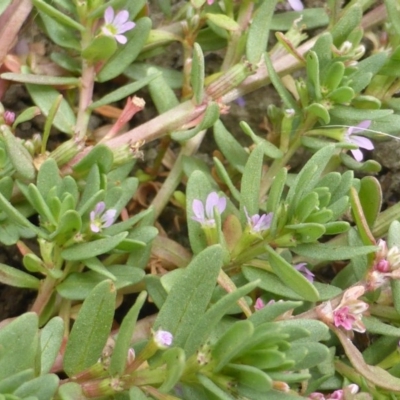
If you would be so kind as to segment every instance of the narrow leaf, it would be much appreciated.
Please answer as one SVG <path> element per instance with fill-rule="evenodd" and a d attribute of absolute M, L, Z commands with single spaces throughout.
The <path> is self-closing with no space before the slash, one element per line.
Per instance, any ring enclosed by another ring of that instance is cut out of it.
<path fill-rule="evenodd" d="M 65 352 L 63 362 L 64 370 L 70 377 L 84 370 L 97 362 L 100 357 L 109 335 L 113 319 L 115 305 L 116 293 L 114 286 L 111 281 L 107 280 L 98 284 L 92 291 L 84 302 L 81 308 L 71 331 Z"/>

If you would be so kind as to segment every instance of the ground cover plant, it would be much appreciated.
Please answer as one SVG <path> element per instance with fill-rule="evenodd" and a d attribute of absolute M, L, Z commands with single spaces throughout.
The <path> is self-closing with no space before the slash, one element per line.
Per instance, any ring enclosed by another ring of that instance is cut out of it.
<path fill-rule="evenodd" d="M 400 9 L 397 0 L 308 1 L 248 0 L 109 0 L 3 0 L 0 6 L 0 240 L 3 253 L 17 248 L 19 265 L 0 263 L 0 282 L 30 295 L 23 313 L 0 321 L 0 399 L 59 400 L 96 399 L 140 400 L 149 398 L 166 400 L 247 399 L 400 399 L 400 202 L 387 202 L 378 178 L 383 167 L 374 159 L 376 145 L 386 141 L 394 152 L 400 125 L 399 80 Z M 17 88 L 28 104 L 7 103 L 7 96 Z M 252 119 L 232 123 L 233 117 L 248 109 Z M 266 109 L 250 107 L 255 98 Z"/>

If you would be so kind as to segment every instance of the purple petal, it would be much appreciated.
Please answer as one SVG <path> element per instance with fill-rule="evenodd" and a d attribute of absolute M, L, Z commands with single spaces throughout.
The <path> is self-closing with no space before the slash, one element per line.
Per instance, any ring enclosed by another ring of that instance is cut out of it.
<path fill-rule="evenodd" d="M 115 35 L 114 37 L 117 41 L 118 42 L 122 44 L 126 44 L 127 42 L 127 38 L 123 35 L 117 35 L 119 34 Z"/>
<path fill-rule="evenodd" d="M 119 27 L 118 32 L 120 34 L 121 34 L 127 31 L 132 30 L 135 26 L 136 24 L 134 22 L 128 21 Z"/>
<path fill-rule="evenodd" d="M 227 202 L 225 197 L 220 197 L 218 201 L 217 208 L 220 214 L 226 209 L 226 206 Z"/>
<path fill-rule="evenodd" d="M 352 154 L 356 160 L 357 161 L 359 162 L 363 160 L 363 153 L 358 149 L 353 149 L 351 150 L 350 150 Z"/>
<path fill-rule="evenodd" d="M 269 229 L 272 220 L 273 214 L 274 213 L 267 213 L 269 214 L 264 214 L 260 216 L 257 215 L 257 217 L 259 217 L 257 223 L 254 224 L 254 230 L 257 231 L 261 231 Z"/>
<path fill-rule="evenodd" d="M 112 225 L 114 221 L 117 211 L 114 209 L 109 209 L 111 210 L 107 210 L 102 217 L 103 227 L 106 228 Z"/>
<path fill-rule="evenodd" d="M 100 232 L 100 228 L 97 224 L 93 223 L 91 223 L 90 226 L 91 231 L 95 233 L 96 233 Z"/>
<path fill-rule="evenodd" d="M 106 24 L 111 24 L 114 18 L 114 11 L 112 7 L 110 5 L 105 11 L 104 15 L 104 19 Z"/>
<path fill-rule="evenodd" d="M 204 222 L 205 218 L 204 210 L 204 206 L 202 202 L 200 200 L 196 199 L 194 199 L 192 205 L 192 209 L 196 217 L 196 221 L 197 220 L 200 222 Z"/>
<path fill-rule="evenodd" d="M 300 0 L 288 0 L 288 2 L 291 8 L 296 11 L 301 11 L 305 8 Z"/>
<path fill-rule="evenodd" d="M 114 19 L 113 24 L 117 29 L 119 32 L 119 29 L 124 23 L 128 21 L 129 17 L 129 12 L 125 10 L 121 10 L 123 11 L 118 12 Z"/>
<path fill-rule="evenodd" d="M 206 203 L 206 208 L 205 206 L 206 212 L 206 216 L 208 219 L 212 219 L 214 215 L 214 207 L 218 206 L 219 201 L 219 197 L 217 193 L 216 192 L 212 192 L 207 196 Z"/>
<path fill-rule="evenodd" d="M 97 203 L 95 207 L 94 212 L 96 216 L 102 213 L 105 209 L 105 204 L 102 200 L 102 202 Z"/>
<path fill-rule="evenodd" d="M 369 128 L 369 127 L 371 124 L 371 120 L 364 120 L 356 126 L 355 127 L 351 127 L 353 128 L 352 133 L 356 133 L 364 131 Z"/>
<path fill-rule="evenodd" d="M 300 263 L 295 265 L 294 264 L 294 268 L 300 272 L 308 281 L 313 282 L 314 280 L 315 275 L 305 266 L 308 264 L 304 263 Z"/>
<path fill-rule="evenodd" d="M 374 146 L 371 140 L 362 136 L 352 135 L 350 139 L 351 142 L 357 145 L 361 148 L 363 148 L 369 150 L 373 150 L 374 148 Z"/>

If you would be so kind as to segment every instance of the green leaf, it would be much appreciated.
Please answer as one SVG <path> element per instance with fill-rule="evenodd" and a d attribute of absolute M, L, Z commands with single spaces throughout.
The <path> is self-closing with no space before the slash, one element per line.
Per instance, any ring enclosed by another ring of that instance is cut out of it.
<path fill-rule="evenodd" d="M 94 257 L 84 260 L 84 265 L 88 267 L 91 270 L 105 277 L 106 278 L 110 279 L 115 282 L 117 279 L 104 265 L 98 258 Z"/>
<path fill-rule="evenodd" d="M 149 76 L 148 71 L 151 68 L 157 76 L 161 73 L 164 80 L 168 85 L 172 89 L 181 89 L 183 84 L 183 72 L 170 68 L 162 67 L 158 65 L 146 63 L 135 62 L 135 63 L 131 65 L 125 70 L 124 74 L 128 77 L 134 81 L 140 81 L 144 79 Z"/>
<path fill-rule="evenodd" d="M 319 343 L 314 342 L 310 343 L 295 343 L 291 342 L 292 347 L 286 355 L 287 358 L 290 359 L 290 351 L 296 350 L 300 348 L 305 350 L 305 357 L 300 360 L 295 360 L 296 362 L 294 369 L 299 370 L 309 369 L 318 365 L 324 362 L 329 356 L 329 350 L 326 346 Z"/>
<path fill-rule="evenodd" d="M 99 282 L 105 281 L 105 275 L 92 271 L 81 273 L 72 273 L 61 283 L 57 287 L 57 292 L 63 297 L 72 300 L 81 300 L 85 299 Z M 107 269 L 117 280 L 113 282 L 116 289 L 120 289 L 140 282 L 143 278 L 145 274 L 143 270 L 139 268 L 126 265 L 115 265 L 107 267 Z"/>
<path fill-rule="evenodd" d="M 217 26 L 221 28 L 225 29 L 229 31 L 238 31 L 240 28 L 239 24 L 236 21 L 224 14 L 206 13 L 205 18 L 210 21 Z"/>
<path fill-rule="evenodd" d="M 355 93 L 353 89 L 350 87 L 345 86 L 347 87 L 341 87 L 329 93 L 327 97 L 333 102 L 338 103 L 349 103 L 355 97 Z"/>
<path fill-rule="evenodd" d="M 245 165 L 249 156 L 248 154 L 233 136 L 226 128 L 223 124 L 221 120 L 215 122 L 213 130 L 214 134 L 214 138 L 219 148 L 225 157 L 233 167 L 237 169 L 239 172 L 243 173 Z"/>
<path fill-rule="evenodd" d="M 177 131 L 172 133 L 171 137 L 175 140 L 182 142 L 190 139 L 202 130 L 207 129 L 214 125 L 214 124 L 218 119 L 220 115 L 220 110 L 219 105 L 215 102 L 209 102 L 205 111 L 203 117 L 201 121 L 195 128 L 184 131 Z"/>
<path fill-rule="evenodd" d="M 209 378 L 202 374 L 197 374 L 197 378 L 202 385 L 206 389 L 205 393 L 198 394 L 197 400 L 207 398 L 211 398 L 218 400 L 234 400 L 234 397 L 230 395 L 230 394 L 223 390 Z M 190 396 L 192 396 L 188 398 L 193 398 L 193 392 L 189 391 Z M 190 386 L 189 388 L 193 390 Z"/>
<path fill-rule="evenodd" d="M 163 393 L 167 393 L 171 391 L 179 381 L 185 369 L 185 363 L 186 359 L 185 356 L 185 352 L 180 348 L 175 347 L 169 349 L 163 353 L 162 358 L 166 363 L 166 377 L 164 381 L 158 390 Z"/>
<path fill-rule="evenodd" d="M 249 321 L 243 320 L 245 321 L 236 321 L 218 340 L 213 346 L 211 353 L 212 361 L 215 365 L 213 368 L 214 373 L 218 373 L 223 368 L 239 353 L 242 348 L 247 345 L 247 341 L 251 338 L 254 332 L 254 325 Z"/>
<path fill-rule="evenodd" d="M 346 125 L 352 125 L 353 121 L 358 122 L 368 119 L 373 120 L 384 118 L 389 116 L 393 114 L 393 110 L 389 109 L 381 109 L 377 110 L 369 109 L 370 110 L 363 109 L 359 109 L 352 107 L 341 105 L 335 105 L 330 111 L 331 116 L 338 118 L 341 120 L 347 121 Z"/>
<path fill-rule="evenodd" d="M 259 197 L 261 180 L 263 157 L 263 151 L 262 147 L 259 143 L 251 153 L 244 169 L 241 182 L 241 210 L 243 211 L 245 207 L 249 215 L 253 215 L 259 213 Z"/>
<path fill-rule="evenodd" d="M 300 236 L 299 240 L 303 243 L 313 243 L 317 241 L 325 232 L 325 226 L 319 223 L 306 223 L 296 224 L 290 225 L 286 225 L 286 228 L 295 231 L 296 236 Z"/>
<path fill-rule="evenodd" d="M 192 331 L 199 315 L 202 315 L 205 311 L 211 298 L 222 264 L 222 249 L 218 244 L 205 249 L 196 256 L 187 267 L 184 273 L 173 286 L 154 324 L 154 329 L 161 329 L 166 330 L 172 333 L 174 337 L 174 345 L 178 347 L 183 345 Z"/>
<path fill-rule="evenodd" d="M 374 177 L 368 176 L 369 177 L 364 177 L 360 180 L 361 186 L 359 192 L 359 197 L 362 207 L 364 215 L 370 229 L 372 229 L 379 214 L 381 208 L 382 202 L 382 190 L 378 180 Z"/>
<path fill-rule="evenodd" d="M 109 371 L 112 376 L 117 375 L 122 375 L 126 367 L 126 362 L 132 336 L 137 320 L 139 313 L 147 297 L 147 292 L 141 292 L 136 301 L 122 321 L 111 358 L 110 362 Z"/>
<path fill-rule="evenodd" d="M 153 80 L 160 76 L 160 73 L 156 72 L 145 77 L 137 81 L 123 86 L 109 93 L 100 99 L 90 104 L 88 108 L 91 110 L 93 110 L 101 106 L 115 102 L 116 102 L 129 96 L 136 92 L 140 89 L 147 85 Z"/>
<path fill-rule="evenodd" d="M 235 377 L 238 381 L 237 390 L 240 394 L 250 398 L 254 398 L 255 397 L 250 397 L 253 391 L 265 396 L 272 388 L 272 381 L 270 377 L 264 372 L 259 369 L 254 367 L 250 365 L 230 364 L 226 368 L 226 373 Z"/>
<path fill-rule="evenodd" d="M 270 322 L 274 320 L 286 312 L 290 310 L 294 310 L 296 308 L 301 306 L 304 303 L 300 301 L 279 301 L 281 302 L 276 302 L 265 307 L 251 315 L 248 320 L 252 322 L 255 327 L 261 324 L 266 322 Z"/>
<path fill-rule="evenodd" d="M 97 164 L 101 173 L 108 173 L 113 165 L 114 158 L 113 153 L 109 147 L 102 144 L 98 144 L 92 148 L 91 151 L 76 164 L 75 164 L 73 168 L 76 173 L 80 174 L 90 170 L 93 165 Z"/>
<path fill-rule="evenodd" d="M 63 338 L 64 332 L 64 323 L 61 317 L 57 317 L 52 318 L 40 332 L 41 360 L 40 364 L 41 368 L 41 374 L 43 375 L 48 373 L 51 369 L 53 365 L 60 350 Z"/>
<path fill-rule="evenodd" d="M 101 356 L 102 351 L 106 343 L 112 324 L 114 313 L 116 294 L 115 288 L 111 281 L 107 280 L 98 284 L 92 291 L 83 303 L 76 320 L 72 328 L 66 348 L 63 362 L 64 370 L 69 377 L 81 372 L 96 363 Z"/>
<path fill-rule="evenodd" d="M 40 19 L 37 20 L 39 25 L 52 41 L 58 45 L 63 48 L 72 49 L 79 52 L 81 49 L 81 47 L 75 31 L 72 29 L 60 24 L 52 18 L 40 11 L 39 12 Z"/>
<path fill-rule="evenodd" d="M 0 393 L 11 393 L 20 387 L 23 383 L 28 381 L 34 378 L 35 377 L 34 370 L 32 369 L 27 369 L 16 373 L 12 375 L 7 378 L 3 379 L 0 380 Z"/>
<path fill-rule="evenodd" d="M 29 312 L 22 315 L 4 327 L 0 331 L 0 381 L 15 374 L 25 370 L 35 368 L 35 362 L 38 343 L 38 318 L 36 313 Z"/>
<path fill-rule="evenodd" d="M 321 94 L 320 77 L 320 69 L 318 56 L 316 52 L 311 50 L 307 53 L 306 60 L 307 77 L 312 86 L 314 92 L 314 96 L 316 100 L 320 100 L 322 96 Z M 327 123 L 330 121 L 327 122 L 323 122 Z"/>
<path fill-rule="evenodd" d="M 342 81 L 344 74 L 345 70 L 345 66 L 343 62 L 341 61 L 335 61 L 330 65 L 325 77 L 323 84 L 324 88 L 329 92 L 338 88 L 341 81 Z"/>
<path fill-rule="evenodd" d="M 371 334 L 375 334 L 387 336 L 399 337 L 400 335 L 400 328 L 384 323 L 378 319 L 374 317 L 370 316 L 365 316 L 362 320 L 365 326 L 367 331 Z"/>
<path fill-rule="evenodd" d="M 32 158 L 27 149 L 23 145 L 20 140 L 15 137 L 7 125 L 2 125 L 0 129 L 3 136 L 8 155 L 13 166 L 16 171 L 20 177 L 24 180 L 33 180 L 36 174 Z"/>
<path fill-rule="evenodd" d="M 273 85 L 277 91 L 286 109 L 291 109 L 298 113 L 300 110 L 298 105 L 296 101 L 288 90 L 283 83 L 279 75 L 274 68 L 271 60 L 268 54 L 269 53 L 265 53 L 265 62 L 270 80 Z"/>
<path fill-rule="evenodd" d="M 37 290 L 39 289 L 40 283 L 39 279 L 31 275 L 12 267 L 0 263 L 0 281 L 1 283 L 16 287 L 32 289 Z"/>
<path fill-rule="evenodd" d="M 230 307 L 234 305 L 237 301 L 259 285 L 258 279 L 253 281 L 224 296 L 204 313 L 198 320 L 194 328 L 186 341 L 184 348 L 185 354 L 189 357 L 199 348 L 202 343 L 205 343 L 208 336 L 213 329 L 220 321 Z"/>
<path fill-rule="evenodd" d="M 326 107 L 319 103 L 313 103 L 304 109 L 307 111 L 307 112 L 318 118 L 322 120 L 324 124 L 329 124 L 330 120 L 330 116 L 328 111 Z"/>
<path fill-rule="evenodd" d="M 49 192 L 52 188 L 57 186 L 61 184 L 62 180 L 60 176 L 60 172 L 57 165 L 56 161 L 49 157 L 46 161 L 41 164 L 37 177 L 36 185 L 43 198 L 46 199 Z"/>
<path fill-rule="evenodd" d="M 325 8 L 320 8 L 314 7 L 312 8 L 306 8 L 299 12 L 292 11 L 288 11 L 274 14 L 270 26 L 270 30 L 276 30 L 281 32 L 289 30 L 293 25 L 294 21 L 298 19 L 301 14 L 301 24 L 306 26 L 306 29 L 312 29 L 322 27 L 328 25 L 329 21 L 329 17 Z"/>
<path fill-rule="evenodd" d="M 125 45 L 120 47 L 105 64 L 97 75 L 98 82 L 104 82 L 114 78 L 124 72 L 124 71 L 137 57 L 145 44 L 150 32 L 152 22 L 149 18 L 145 17 L 138 20 L 134 29 L 124 34 L 128 38 L 128 42 Z"/>
<path fill-rule="evenodd" d="M 71 400 L 84 399 L 84 396 L 82 388 L 80 384 L 73 382 L 67 382 L 67 383 L 60 385 L 60 387 L 57 394 L 60 396 L 60 400 Z"/>
<path fill-rule="evenodd" d="M 1 78 L 6 80 L 23 83 L 27 83 L 39 85 L 66 85 L 77 86 L 81 83 L 78 78 L 68 77 L 54 76 L 42 75 L 30 74 L 8 73 L 1 74 Z M 31 108 L 31 112 L 33 112 L 37 115 L 36 107 Z"/>
<path fill-rule="evenodd" d="M 32 0 L 33 5 L 38 9 L 50 17 L 55 19 L 59 23 L 66 26 L 80 31 L 80 32 L 84 32 L 86 28 L 82 25 L 66 15 L 65 13 L 61 12 L 47 3 L 42 0 Z"/>
<path fill-rule="evenodd" d="M 292 214 L 297 207 L 301 199 L 316 186 L 323 171 L 333 154 L 335 150 L 334 146 L 329 145 L 316 152 L 305 165 L 297 176 L 288 193 L 287 197 L 287 201 L 290 205 L 290 209 Z"/>
<path fill-rule="evenodd" d="M 120 243 L 125 239 L 129 232 L 123 232 L 112 237 L 96 240 L 86 243 L 82 243 L 73 245 L 62 251 L 61 255 L 65 260 L 72 261 L 80 261 L 106 253 L 112 250 Z"/>
<path fill-rule="evenodd" d="M 250 63 L 255 64 L 259 63 L 263 55 L 266 50 L 269 36 L 269 31 L 271 24 L 272 17 L 273 17 L 277 0 L 269 0 L 267 1 L 263 1 L 252 18 L 252 22 L 250 26 L 246 43 L 246 57 Z"/>
<path fill-rule="evenodd" d="M 268 141 L 257 136 L 246 122 L 243 121 L 239 124 L 242 129 L 246 135 L 248 135 L 253 140 L 255 144 L 261 146 L 263 150 L 265 155 L 274 159 L 278 159 L 283 157 L 283 154 L 281 150 Z"/>
<path fill-rule="evenodd" d="M 41 110 L 44 116 L 48 116 L 53 104 L 57 99 L 60 94 L 57 90 L 49 86 L 43 85 L 26 84 L 26 87 L 33 101 Z M 76 123 L 75 114 L 65 99 L 63 99 L 60 105 L 57 113 L 54 119 L 54 126 L 62 132 L 69 134 L 73 134 Z"/>
<path fill-rule="evenodd" d="M 85 48 L 83 50 L 81 54 L 84 59 L 91 63 L 95 63 L 95 62 L 108 60 L 117 50 L 118 47 L 116 41 L 113 37 L 101 35 L 94 38 L 90 44 Z"/>
<path fill-rule="evenodd" d="M 19 398 L 32 399 L 47 400 L 51 400 L 55 394 L 58 388 L 59 380 L 58 376 L 54 374 L 45 374 L 22 384 L 13 394 Z"/>
<path fill-rule="evenodd" d="M 346 260 L 361 255 L 365 255 L 377 251 L 377 246 L 355 246 L 349 247 L 339 246 L 328 244 L 319 244 L 301 244 L 293 248 L 292 251 L 297 254 L 303 256 L 313 258 L 317 260 L 331 261 L 338 260 Z"/>
<path fill-rule="evenodd" d="M 266 251 L 268 254 L 268 259 L 274 273 L 289 287 L 295 292 L 302 296 L 305 300 L 312 301 L 319 301 L 319 296 L 318 292 L 311 282 L 308 281 L 305 277 L 283 258 L 279 255 L 269 246 L 265 246 Z"/>
<path fill-rule="evenodd" d="M 361 5 L 355 3 L 355 4 L 346 10 L 346 11 L 337 22 L 330 31 L 332 36 L 334 45 L 339 48 L 348 37 L 352 31 L 360 26 L 361 22 L 362 14 L 363 14 Z"/>
<path fill-rule="evenodd" d="M 202 103 L 204 95 L 204 56 L 201 48 L 198 43 L 194 43 L 193 49 L 192 66 L 190 75 L 190 79 L 193 91 L 195 102 L 198 105 Z"/>

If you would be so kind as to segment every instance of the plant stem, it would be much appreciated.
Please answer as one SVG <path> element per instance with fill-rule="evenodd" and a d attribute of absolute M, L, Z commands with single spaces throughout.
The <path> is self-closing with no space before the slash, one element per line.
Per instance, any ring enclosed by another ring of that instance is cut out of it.
<path fill-rule="evenodd" d="M 47 276 L 41 283 L 38 294 L 37 298 L 32 306 L 30 311 L 34 312 L 40 316 L 46 306 L 52 295 L 56 284 L 57 280 L 49 276 Z"/>

